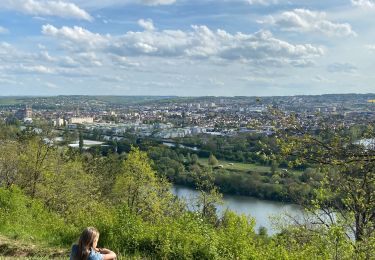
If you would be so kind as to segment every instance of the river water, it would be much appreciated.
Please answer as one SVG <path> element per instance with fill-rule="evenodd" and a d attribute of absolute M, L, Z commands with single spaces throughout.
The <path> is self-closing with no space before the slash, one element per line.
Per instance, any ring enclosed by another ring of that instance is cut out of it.
<path fill-rule="evenodd" d="M 184 148 L 195 151 L 198 151 L 201 150 L 196 147 L 191 147 L 180 144 L 179 143 L 179 147 Z M 163 145 L 170 147 L 176 147 L 176 143 L 168 142 L 163 142 Z"/>
<path fill-rule="evenodd" d="M 223 200 L 224 204 L 218 206 L 218 211 L 221 215 L 226 208 L 230 209 L 238 214 L 242 214 L 249 215 L 255 218 L 256 222 L 255 230 L 257 231 L 259 227 L 266 227 L 269 234 L 275 234 L 277 231 L 273 226 L 271 222 L 270 216 L 280 216 L 285 213 L 295 216 L 302 216 L 303 214 L 302 209 L 296 205 L 292 204 L 262 200 L 256 198 L 243 196 L 233 195 L 224 195 Z M 176 195 L 180 198 L 184 198 L 186 201 L 189 209 L 194 210 L 196 198 L 199 193 L 194 189 L 178 185 L 174 185 L 172 191 Z"/>

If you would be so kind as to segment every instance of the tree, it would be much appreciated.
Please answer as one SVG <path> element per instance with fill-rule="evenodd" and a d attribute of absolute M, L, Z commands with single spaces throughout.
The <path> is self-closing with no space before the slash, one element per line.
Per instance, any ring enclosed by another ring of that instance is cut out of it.
<path fill-rule="evenodd" d="M 100 184 L 100 192 L 103 197 L 108 199 L 112 196 L 111 192 L 115 183 L 116 177 L 123 172 L 123 159 L 116 153 L 110 153 L 106 156 L 97 155 L 97 154 L 84 153 L 81 157 L 83 162 L 83 165 L 85 172 L 93 176 Z"/>
<path fill-rule="evenodd" d="M 339 226 L 350 242 L 354 235 L 354 246 L 358 255 L 362 254 L 371 259 L 375 251 L 370 241 L 374 241 L 375 232 L 375 145 L 363 145 L 361 141 L 353 141 L 352 134 L 343 127 L 321 118 L 319 124 L 320 128 L 318 132 L 311 131 L 309 127 L 301 125 L 296 116 L 286 116 L 277 110 L 274 114 L 277 118 L 278 134 L 278 142 L 283 156 L 288 158 L 290 166 L 297 166 L 303 164 L 309 164 L 324 174 L 324 178 L 319 187 L 315 191 L 315 198 L 310 201 L 301 201 L 308 211 L 314 215 L 314 220 L 310 222 L 310 227 L 320 228 L 325 227 L 329 229 Z M 368 126 L 366 130 L 358 134 L 359 140 L 363 139 L 371 140 L 375 135 L 373 127 Z"/>
<path fill-rule="evenodd" d="M 20 148 L 18 143 L 7 140 L 2 142 L 1 141 L 0 163 L 0 186 L 2 186 L 8 188 L 14 184 L 18 179 L 19 171 L 18 169 L 19 159 L 17 152 Z"/>
<path fill-rule="evenodd" d="M 76 131 L 71 131 L 67 129 L 64 129 L 62 135 L 63 139 L 63 143 L 65 144 L 69 144 L 76 141 L 77 139 L 78 138 L 79 138 Z"/>
<path fill-rule="evenodd" d="M 10 125 L 6 125 L 2 122 L 0 120 L 0 140 L 7 140 L 16 139 L 17 133 L 18 135 L 20 131 L 18 127 Z"/>
<path fill-rule="evenodd" d="M 277 162 L 274 160 L 272 160 L 271 163 L 271 172 L 273 176 L 275 174 L 278 167 Z"/>
<path fill-rule="evenodd" d="M 193 173 L 194 180 L 198 191 L 199 191 L 199 195 L 197 199 L 197 206 L 203 218 L 204 218 L 210 223 L 215 224 L 217 221 L 217 205 L 222 204 L 222 194 L 218 190 L 214 183 L 215 178 L 212 172 L 212 168 L 199 168 L 197 167 Z"/>
<path fill-rule="evenodd" d="M 173 199 L 173 196 L 170 191 L 170 185 L 164 180 L 158 179 L 155 172 L 151 166 L 152 163 L 145 152 L 141 152 L 138 148 L 132 148 L 132 150 L 129 154 L 123 165 L 123 172 L 116 177 L 115 183 L 113 191 L 114 200 L 120 203 L 125 203 L 131 212 L 142 216 L 145 218 L 150 218 L 161 217 L 164 212 L 168 212 L 167 209 Z"/>
<path fill-rule="evenodd" d="M 218 159 L 217 161 L 216 157 L 212 154 L 211 153 L 208 159 L 208 164 L 212 166 L 216 166 L 218 163 Z"/>
<path fill-rule="evenodd" d="M 44 179 L 44 175 L 52 170 L 55 165 L 58 154 L 57 148 L 50 143 L 45 140 L 49 139 L 43 135 L 38 135 L 33 132 L 27 132 L 22 134 L 19 138 L 19 145 L 20 149 L 17 151 L 19 160 L 18 168 L 20 177 L 17 183 L 22 188 L 26 190 L 31 197 L 35 197 L 37 192 L 38 184 Z"/>
<path fill-rule="evenodd" d="M 101 194 L 99 189 L 100 183 L 96 177 L 85 172 L 83 168 L 82 163 L 78 160 L 67 162 L 59 160 L 59 161 L 54 169 L 43 176 L 43 180 L 38 183 L 37 197 L 42 199 L 47 207 L 58 213 L 68 220 L 67 222 L 81 224 L 80 222 L 89 223 L 91 218 L 94 218 L 98 210 Z"/>
<path fill-rule="evenodd" d="M 84 143 L 83 136 L 83 135 L 81 131 L 79 133 L 79 148 L 82 153 L 83 150 Z"/>
<path fill-rule="evenodd" d="M 191 157 L 191 164 L 193 164 L 197 163 L 199 158 L 198 157 L 196 154 L 192 154 Z"/>

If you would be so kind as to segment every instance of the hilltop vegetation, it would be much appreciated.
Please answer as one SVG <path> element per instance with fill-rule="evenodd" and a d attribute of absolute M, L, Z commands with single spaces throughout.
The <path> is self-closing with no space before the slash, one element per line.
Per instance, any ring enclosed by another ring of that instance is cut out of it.
<path fill-rule="evenodd" d="M 239 216 L 228 210 L 222 217 L 217 217 L 215 205 L 220 199 L 211 170 L 200 168 L 190 174 L 200 192 L 198 212 L 190 212 L 186 210 L 184 203 L 171 194 L 169 182 L 153 168 L 154 163 L 145 152 L 133 147 L 129 153 L 120 155 L 111 153 L 104 157 L 95 152 L 81 152 L 77 150 L 54 146 L 44 140 L 49 135 L 46 129 L 41 136 L 32 131 L 20 132 L 17 128 L 1 125 L 0 142 L 2 147 L 0 157 L 0 234 L 18 241 L 27 241 L 69 250 L 71 244 L 75 242 L 82 229 L 87 226 L 95 226 L 101 231 L 100 245 L 113 249 L 121 256 L 142 256 L 152 259 L 354 259 L 370 259 L 373 255 L 373 235 L 365 232 L 360 240 L 347 239 L 345 226 L 338 224 L 332 225 L 321 225 L 310 231 L 311 226 L 296 225 L 284 225 L 279 234 L 270 237 L 264 232 L 257 233 L 254 229 L 254 219 L 248 216 Z M 318 199 L 323 200 L 321 190 Z M 372 221 L 365 224 L 372 225 Z"/>

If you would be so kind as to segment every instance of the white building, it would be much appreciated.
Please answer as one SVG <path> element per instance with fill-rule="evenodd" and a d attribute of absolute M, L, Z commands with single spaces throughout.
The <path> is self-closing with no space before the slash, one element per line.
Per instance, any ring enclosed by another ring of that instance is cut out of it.
<path fill-rule="evenodd" d="M 86 123 L 90 124 L 94 122 L 94 121 L 93 117 L 73 117 L 69 119 L 69 124 L 82 124 Z"/>
<path fill-rule="evenodd" d="M 55 126 L 59 127 L 64 125 L 65 124 L 65 120 L 61 118 L 56 118 L 58 119 L 51 121 L 53 122 L 53 126 Z"/>

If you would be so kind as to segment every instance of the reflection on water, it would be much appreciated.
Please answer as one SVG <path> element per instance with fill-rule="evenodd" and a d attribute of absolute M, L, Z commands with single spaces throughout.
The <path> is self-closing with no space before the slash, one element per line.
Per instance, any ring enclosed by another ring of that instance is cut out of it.
<path fill-rule="evenodd" d="M 196 147 L 191 147 L 180 144 L 179 145 L 180 148 L 184 148 L 189 149 L 194 151 L 198 151 L 200 150 Z M 170 147 L 176 147 L 176 144 L 175 143 L 167 142 L 163 142 L 163 145 Z"/>
<path fill-rule="evenodd" d="M 279 202 L 268 201 L 250 197 L 234 195 L 224 195 L 223 198 L 224 204 L 218 206 L 219 214 L 222 214 L 225 209 L 230 209 L 238 214 L 242 214 L 249 215 L 255 218 L 256 222 L 256 230 L 261 226 L 266 227 L 269 234 L 273 234 L 277 231 L 272 228 L 272 226 L 269 217 L 282 214 L 286 212 L 292 215 L 302 215 L 302 210 L 296 205 Z M 188 205 L 189 209 L 194 209 L 195 205 L 195 199 L 198 194 L 197 190 L 183 186 L 175 185 L 171 191 L 180 198 L 185 198 Z"/>

